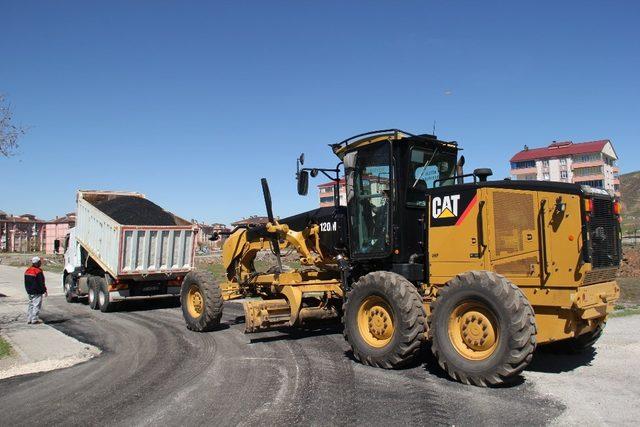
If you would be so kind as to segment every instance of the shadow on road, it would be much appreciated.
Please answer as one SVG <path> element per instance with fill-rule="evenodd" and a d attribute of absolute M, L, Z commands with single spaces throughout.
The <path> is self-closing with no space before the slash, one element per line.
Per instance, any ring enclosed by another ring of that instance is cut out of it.
<path fill-rule="evenodd" d="M 144 311 L 174 308 L 181 307 L 180 299 L 175 297 L 169 298 L 154 298 L 135 300 L 122 301 L 116 304 L 115 312 L 129 312 Z"/>
<path fill-rule="evenodd" d="M 597 353 L 596 349 L 591 349 L 582 353 L 576 354 L 571 354 L 551 351 L 543 349 L 538 349 L 534 354 L 533 362 L 528 366 L 527 370 L 536 372 L 547 373 L 560 373 L 572 371 L 582 366 L 590 366 Z"/>
<path fill-rule="evenodd" d="M 334 325 L 328 325 L 323 327 L 302 329 L 290 328 L 275 329 L 274 331 L 261 332 L 253 334 L 250 338 L 250 343 L 265 343 L 286 340 L 296 340 L 314 337 L 338 334 L 343 330 L 340 324 L 336 324 Z M 275 333 L 278 335 L 273 335 Z"/>
<path fill-rule="evenodd" d="M 162 298 L 153 298 L 134 300 L 126 300 L 115 303 L 112 312 L 116 313 L 119 312 L 129 312 L 144 311 L 164 309 L 181 307 L 180 299 L 176 297 L 164 297 Z M 84 298 L 79 301 L 83 305 L 88 306 L 88 300 Z"/>

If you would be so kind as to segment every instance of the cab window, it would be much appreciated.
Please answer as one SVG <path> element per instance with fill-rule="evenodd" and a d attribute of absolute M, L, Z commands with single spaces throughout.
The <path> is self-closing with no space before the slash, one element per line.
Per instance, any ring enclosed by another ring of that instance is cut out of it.
<path fill-rule="evenodd" d="M 417 147 L 413 147 L 410 151 L 410 156 L 408 168 L 407 189 L 407 205 L 411 206 L 426 207 L 426 190 L 435 186 L 452 185 L 454 180 L 450 179 L 436 183 L 437 180 L 453 177 L 455 165 L 455 156 L 450 153 L 439 152 L 438 149 L 432 150 Z"/>

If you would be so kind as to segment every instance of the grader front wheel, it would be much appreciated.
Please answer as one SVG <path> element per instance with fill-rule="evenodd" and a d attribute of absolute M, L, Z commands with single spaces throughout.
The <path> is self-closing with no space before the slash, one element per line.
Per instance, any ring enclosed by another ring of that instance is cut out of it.
<path fill-rule="evenodd" d="M 200 271 L 193 271 L 186 276 L 182 284 L 181 293 L 181 300 L 183 316 L 186 322 L 188 329 L 198 332 L 203 332 L 210 331 L 219 325 L 222 314 L 223 304 L 222 294 L 219 286 L 216 282 L 211 274 Z"/>
<path fill-rule="evenodd" d="M 497 385 L 508 381 L 525 369 L 531 360 L 536 346 L 536 329 L 533 309 L 520 289 L 498 274 L 484 271 L 473 271 L 458 275 L 440 290 L 436 299 L 431 306 L 431 315 L 429 319 L 429 331 L 432 342 L 432 350 L 441 367 L 454 379 L 464 383 L 480 386 Z"/>
<path fill-rule="evenodd" d="M 354 357 L 364 364 L 388 369 L 400 367 L 412 361 L 418 355 L 426 324 L 426 316 L 419 293 L 413 284 L 395 273 L 381 271 L 367 274 L 359 279 L 347 296 L 344 306 L 344 336 L 352 348 Z"/>

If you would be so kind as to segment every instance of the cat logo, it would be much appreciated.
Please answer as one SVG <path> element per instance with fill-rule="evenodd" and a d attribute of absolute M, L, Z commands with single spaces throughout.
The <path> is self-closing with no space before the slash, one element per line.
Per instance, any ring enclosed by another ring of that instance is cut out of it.
<path fill-rule="evenodd" d="M 460 195 L 458 193 L 457 195 L 441 196 L 443 197 L 437 196 L 432 199 L 432 217 L 438 219 L 453 218 L 458 216 L 458 203 L 460 199 Z"/>

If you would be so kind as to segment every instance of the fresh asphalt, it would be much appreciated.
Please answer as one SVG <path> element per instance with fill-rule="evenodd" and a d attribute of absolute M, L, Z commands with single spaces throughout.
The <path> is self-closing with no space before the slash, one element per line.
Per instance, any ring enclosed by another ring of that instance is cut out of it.
<path fill-rule="evenodd" d="M 35 374 L 0 381 L 0 425 L 136 425 L 153 424 L 176 425 L 273 425 L 304 424 L 324 425 L 525 424 L 546 424 L 562 413 L 564 405 L 537 394 L 532 384 L 521 378 L 515 386 L 485 390 L 448 381 L 426 350 L 420 363 L 407 369 L 390 371 L 364 366 L 353 360 L 339 327 L 316 331 L 288 330 L 249 335 L 243 333 L 243 312 L 240 303 L 226 303 L 221 329 L 207 334 L 187 331 L 176 300 L 159 300 L 129 303 L 113 314 L 93 311 L 85 304 L 69 304 L 60 296 L 50 297 L 42 319 L 62 332 L 103 349 L 102 355 L 85 363 L 54 372 Z"/>

